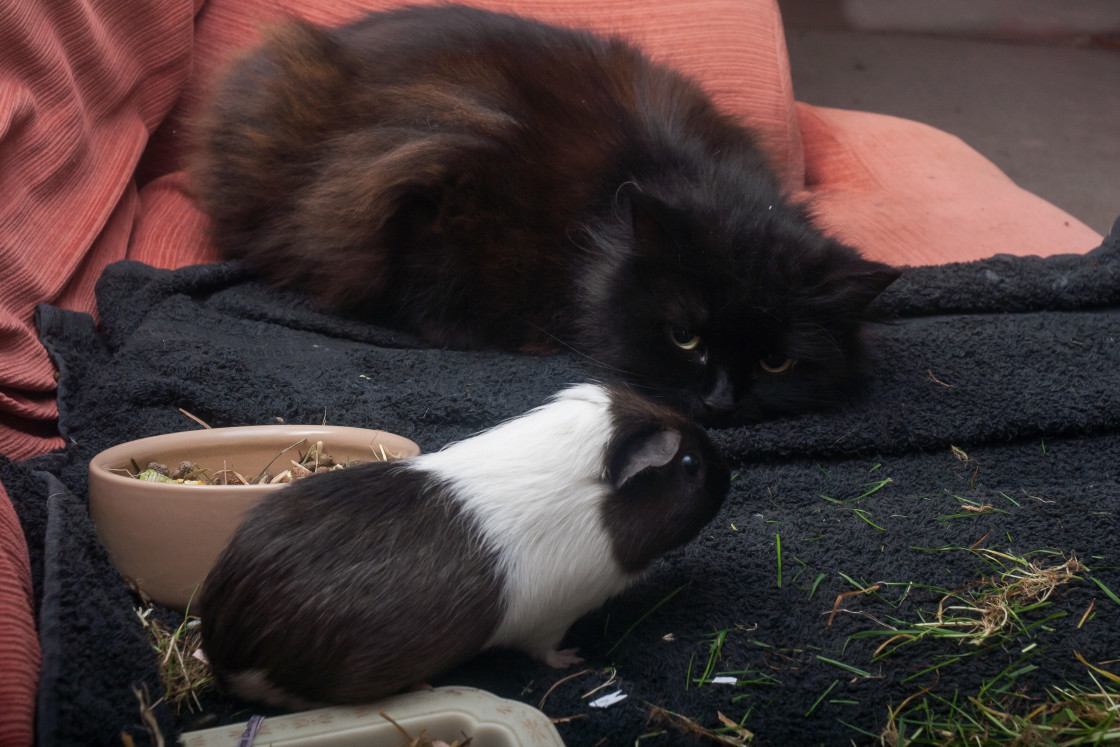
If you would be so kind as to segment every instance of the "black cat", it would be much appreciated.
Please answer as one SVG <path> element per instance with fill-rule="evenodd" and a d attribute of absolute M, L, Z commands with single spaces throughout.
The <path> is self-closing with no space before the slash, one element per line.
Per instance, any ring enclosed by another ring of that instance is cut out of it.
<path fill-rule="evenodd" d="M 227 256 L 242 259 L 276 283 L 304 289 L 332 307 L 402 324 L 438 344 L 459 348 L 549 351 L 567 347 L 706 422 L 739 422 L 835 402 L 851 389 L 863 364 L 858 332 L 869 304 L 898 274 L 817 231 L 807 209 L 786 199 L 753 133 L 718 109 L 697 85 L 623 41 L 453 4 L 374 14 L 335 31 L 293 21 L 270 29 L 262 45 L 233 65 L 198 123 L 199 148 L 194 170 L 200 203 L 213 219 L 214 242 Z"/>

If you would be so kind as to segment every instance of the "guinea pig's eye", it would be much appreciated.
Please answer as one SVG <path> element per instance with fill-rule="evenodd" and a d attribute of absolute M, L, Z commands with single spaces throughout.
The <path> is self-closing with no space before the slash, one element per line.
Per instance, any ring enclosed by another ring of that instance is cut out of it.
<path fill-rule="evenodd" d="M 701 344 L 701 338 L 693 333 L 688 328 L 675 327 L 671 327 L 669 333 L 670 338 L 674 345 L 684 350 L 689 351 L 696 349 Z"/>
<path fill-rule="evenodd" d="M 690 476 L 694 476 L 699 472 L 701 465 L 701 460 L 697 456 L 690 454 L 686 454 L 681 457 L 681 466 L 685 473 Z"/>
<path fill-rule="evenodd" d="M 766 373 L 775 375 L 784 373 L 791 369 L 795 363 L 793 359 L 783 357 L 779 355 L 771 355 L 759 360 L 759 365 Z"/>

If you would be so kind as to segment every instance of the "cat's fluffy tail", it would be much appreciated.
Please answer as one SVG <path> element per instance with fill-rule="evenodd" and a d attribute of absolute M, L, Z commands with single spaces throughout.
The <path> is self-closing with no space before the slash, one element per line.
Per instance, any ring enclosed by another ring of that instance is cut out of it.
<path fill-rule="evenodd" d="M 282 196 L 295 194 L 306 179 L 307 166 L 314 156 L 315 147 L 331 128 L 338 101 L 352 80 L 355 64 L 326 32 L 306 22 L 291 21 L 265 28 L 262 45 L 232 63 L 225 76 L 218 80 L 199 116 L 191 125 L 194 146 L 189 166 L 196 198 L 215 223 L 214 239 L 222 252 L 236 257 L 261 224 L 277 218 L 276 212 L 285 202 Z"/>
<path fill-rule="evenodd" d="M 370 62 L 331 32 L 297 20 L 269 28 L 262 44 L 234 63 L 212 92 L 205 111 L 195 124 L 196 154 L 191 168 L 197 201 L 212 220 L 212 240 L 224 256 L 243 260 L 277 284 L 308 288 L 331 307 L 360 309 L 388 303 L 386 293 L 409 294 L 401 281 L 400 256 L 411 243 L 408 231 L 425 231 L 439 221 L 444 186 L 459 184 L 499 147 L 494 136 L 514 126 L 509 117 L 456 88 L 395 80 L 371 82 Z M 425 305 L 404 297 L 395 305 Z"/>

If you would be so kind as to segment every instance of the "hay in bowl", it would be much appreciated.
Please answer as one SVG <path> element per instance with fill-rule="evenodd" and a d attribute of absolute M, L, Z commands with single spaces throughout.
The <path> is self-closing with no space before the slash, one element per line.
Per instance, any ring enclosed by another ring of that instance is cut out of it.
<path fill-rule="evenodd" d="M 186 460 L 214 471 L 231 470 L 241 475 L 257 475 L 271 469 L 270 464 L 298 462 L 320 440 L 336 462 L 407 458 L 419 454 L 419 448 L 412 440 L 382 431 L 338 426 L 292 425 L 268 425 L 186 431 L 136 440 L 107 449 L 93 458 L 89 466 L 90 513 L 99 536 L 121 576 L 143 596 L 180 611 L 185 610 L 247 511 L 271 492 L 285 487 L 283 482 L 259 484 L 197 484 L 141 480 L 136 477 L 150 462 L 177 465 Z"/>

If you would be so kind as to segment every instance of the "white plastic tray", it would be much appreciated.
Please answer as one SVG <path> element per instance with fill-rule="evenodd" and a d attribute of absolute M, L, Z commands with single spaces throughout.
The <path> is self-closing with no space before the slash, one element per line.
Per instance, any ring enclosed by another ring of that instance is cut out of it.
<path fill-rule="evenodd" d="M 368 705 L 332 707 L 264 719 L 253 743 L 257 747 L 399 747 L 408 743 L 404 735 L 380 715 L 382 711 L 403 727 L 415 739 L 424 731 L 426 738 L 443 740 L 450 744 L 473 736 L 471 747 L 564 747 L 559 734 L 547 716 L 527 704 L 502 698 L 483 690 L 465 687 L 444 687 L 393 696 Z M 179 742 L 186 747 L 234 747 L 245 731 L 246 723 L 184 733 Z"/>

